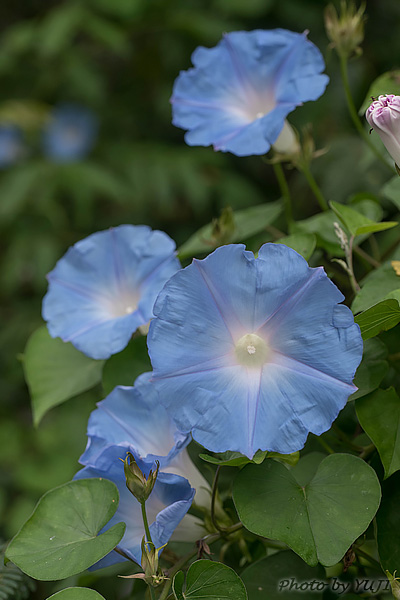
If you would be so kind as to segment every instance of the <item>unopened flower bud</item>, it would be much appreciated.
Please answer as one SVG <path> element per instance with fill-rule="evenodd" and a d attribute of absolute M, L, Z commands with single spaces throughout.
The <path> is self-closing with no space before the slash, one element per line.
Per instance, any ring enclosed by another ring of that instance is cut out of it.
<path fill-rule="evenodd" d="M 212 225 L 212 239 L 213 245 L 219 246 L 224 245 L 228 243 L 232 240 L 236 227 L 233 212 L 231 207 L 226 207 L 222 210 L 221 215 L 218 219 L 214 219 Z"/>
<path fill-rule="evenodd" d="M 129 451 L 124 461 L 124 469 L 126 480 L 126 485 L 129 490 L 137 499 L 141 503 L 145 502 L 150 495 L 156 482 L 159 468 L 159 463 L 156 461 L 157 466 L 155 471 L 150 470 L 148 477 L 146 477 L 139 467 L 133 455 Z"/>
<path fill-rule="evenodd" d="M 336 12 L 336 8 L 331 4 L 326 7 L 324 16 L 325 18 L 325 26 L 328 38 L 331 40 L 331 46 L 337 50 L 338 54 L 347 58 L 354 54 L 358 55 L 362 53 L 360 45 L 364 39 L 365 5 L 363 3 L 357 11 L 355 2 L 342 0 L 340 7 L 340 15 Z"/>
<path fill-rule="evenodd" d="M 143 537 L 141 545 L 142 552 L 141 565 L 144 572 L 144 578 L 146 582 L 149 585 L 156 587 L 162 583 L 165 579 L 165 577 L 159 569 L 158 562 L 160 549 L 161 551 L 166 544 L 160 548 L 156 548 L 152 542 L 145 541 L 145 538 Z"/>
<path fill-rule="evenodd" d="M 388 571 L 386 571 L 386 574 L 390 582 L 392 594 L 393 596 L 396 600 L 400 600 L 400 578 L 396 577 L 396 571 L 394 571 L 393 575 Z"/>
<path fill-rule="evenodd" d="M 390 94 L 388 95 L 380 95 L 378 99 L 374 100 L 367 110 L 365 115 L 369 124 L 379 135 L 386 148 L 395 162 L 396 166 L 400 166 L 400 96 Z"/>

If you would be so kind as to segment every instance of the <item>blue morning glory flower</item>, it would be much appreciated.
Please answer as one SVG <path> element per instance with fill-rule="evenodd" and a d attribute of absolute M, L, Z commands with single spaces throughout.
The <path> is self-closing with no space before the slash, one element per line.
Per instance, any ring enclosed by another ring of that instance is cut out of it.
<path fill-rule="evenodd" d="M 339 303 L 345 298 L 326 275 L 322 267 L 310 268 L 302 257 L 293 250 L 281 244 L 264 244 L 256 258 L 240 244 L 220 247 L 203 260 L 196 260 L 169 280 L 157 298 L 148 337 L 149 352 L 154 370 L 153 377 L 159 391 L 160 398 L 181 431 L 191 431 L 194 439 L 213 452 L 238 451 L 251 458 L 258 449 L 290 454 L 302 448 L 310 431 L 319 435 L 328 429 L 349 396 L 356 389 L 352 381 L 362 355 L 362 338 L 349 308 Z"/>
<path fill-rule="evenodd" d="M 96 139 L 98 128 L 98 122 L 96 117 L 93 112 L 82 106 L 65 104 L 55 108 L 50 116 L 49 120 L 46 124 L 43 133 L 43 142 L 45 155 L 57 162 L 65 162 L 83 159 L 89 153 L 93 146 Z"/>
<path fill-rule="evenodd" d="M 286 116 L 305 101 L 315 100 L 323 94 L 329 79 L 322 72 L 325 66 L 321 53 L 306 37 L 306 32 L 301 34 L 281 29 L 270 30 L 240 31 L 226 34 L 215 48 L 198 47 L 191 57 L 194 68 L 181 72 L 174 85 L 171 101 L 173 109 L 173 124 L 187 131 L 184 139 L 188 145 L 213 146 L 215 150 L 230 152 L 238 156 L 258 155 L 266 153 L 277 139 L 284 126 Z"/>
<path fill-rule="evenodd" d="M 16 126 L 9 124 L 2 124 L 0 127 L 0 168 L 6 168 L 17 162 L 20 159 L 24 152 L 24 145 L 21 130 Z"/>
<path fill-rule="evenodd" d="M 193 464 L 185 448 L 191 440 L 191 436 L 180 432 L 161 403 L 156 388 L 150 380 L 152 373 L 145 373 L 137 378 L 134 387 L 118 386 L 100 403 L 90 416 L 87 430 L 88 440 L 87 448 L 79 460 L 81 464 L 101 469 L 107 469 L 109 464 L 108 448 L 118 446 L 120 450 L 118 458 L 125 459 L 127 451 L 131 452 L 135 457 L 147 464 L 153 464 L 156 459 L 159 463 L 161 471 L 175 474 L 185 477 L 196 490 L 195 504 L 209 508 L 211 496 L 209 485 Z"/>
<path fill-rule="evenodd" d="M 147 226 L 122 225 L 115 228 L 95 233 L 73 245 L 48 275 L 49 289 L 43 301 L 42 313 L 52 337 L 60 337 L 66 342 L 71 342 L 78 350 L 95 359 L 107 358 L 126 347 L 134 331 L 152 318 L 154 301 L 167 279 L 181 267 L 175 255 L 175 243 L 163 232 L 153 231 Z"/>
<path fill-rule="evenodd" d="M 146 510 L 152 540 L 157 549 L 166 544 L 191 506 L 195 491 L 190 486 L 187 480 L 177 475 L 159 473 L 154 487 L 146 503 Z M 110 460 L 104 469 L 86 467 L 77 473 L 73 479 L 100 477 L 110 480 L 117 486 L 120 496 L 119 505 L 116 512 L 104 529 L 104 532 L 118 522 L 126 522 L 126 530 L 124 536 L 118 546 L 126 555 L 139 564 L 141 560 L 141 542 L 145 533 L 143 524 L 140 504 L 127 488 L 125 479 L 123 462 L 118 459 L 119 447 L 109 447 L 107 451 Z M 108 566 L 125 560 L 121 555 L 113 551 L 91 568 L 97 569 Z M 152 465 L 137 460 L 138 466 L 147 477 Z"/>

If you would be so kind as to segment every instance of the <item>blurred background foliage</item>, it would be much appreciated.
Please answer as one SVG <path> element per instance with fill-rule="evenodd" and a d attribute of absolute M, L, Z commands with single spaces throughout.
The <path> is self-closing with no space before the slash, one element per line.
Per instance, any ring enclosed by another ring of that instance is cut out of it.
<path fill-rule="evenodd" d="M 300 32 L 309 29 L 309 38 L 323 51 L 331 81 L 323 98 L 298 109 L 289 119 L 298 129 L 311 122 L 317 147 L 329 149 L 311 168 L 327 199 L 343 202 L 359 191 L 380 201 L 386 216 L 393 217 L 393 206 L 379 191 L 389 175 L 359 139 L 348 116 L 336 56 L 329 48 L 323 24 L 323 0 L 76 0 L 56 1 L 25 0 L 0 4 L 0 244 L 1 252 L 0 291 L 2 307 L 0 340 L 2 396 L 0 430 L 0 538 L 9 539 L 27 517 L 41 494 L 71 478 L 77 469 L 77 460 L 84 448 L 87 418 L 102 393 L 99 387 L 51 411 L 37 429 L 33 429 L 29 399 L 19 359 L 30 333 L 41 324 L 40 307 L 46 288 L 46 275 L 71 244 L 95 231 L 123 223 L 144 224 L 167 231 L 179 245 L 228 206 L 239 209 L 279 199 L 279 190 L 271 167 L 256 157 L 240 159 L 205 148 L 190 148 L 184 145 L 183 132 L 171 126 L 169 98 L 178 72 L 189 67 L 191 53 L 198 45 L 215 46 L 224 31 L 280 27 Z M 380 73 L 400 67 L 400 3 L 389 0 L 368 0 L 365 43 L 362 56 L 350 63 L 350 79 L 356 105 L 360 107 L 371 83 Z M 42 135 L 56 108 L 65 104 L 89 110 L 98 123 L 85 156 L 77 160 L 61 158 L 47 148 Z M 295 218 L 301 220 L 318 212 L 318 207 L 302 175 L 293 170 L 287 172 L 295 201 Z M 17 131 L 12 147 L 2 139 L 1 128 Z M 266 231 L 256 239 L 260 243 L 272 239 Z"/>

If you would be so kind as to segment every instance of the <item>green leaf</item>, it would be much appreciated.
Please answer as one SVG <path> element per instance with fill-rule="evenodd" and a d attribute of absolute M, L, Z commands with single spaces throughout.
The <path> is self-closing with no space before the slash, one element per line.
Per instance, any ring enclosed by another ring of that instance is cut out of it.
<path fill-rule="evenodd" d="M 362 397 L 376 389 L 379 385 L 387 373 L 389 368 L 388 362 L 386 360 L 388 353 L 387 348 L 383 342 L 379 339 L 369 339 L 364 342 L 364 347 L 362 360 L 356 372 L 354 383 L 359 389 L 349 397 L 349 401 Z"/>
<path fill-rule="evenodd" d="M 341 204 L 332 201 L 330 204 L 333 210 L 343 224 L 353 236 L 381 231 L 392 228 L 398 224 L 397 222 L 384 222 L 378 223 L 361 214 L 361 213 L 346 205 Z"/>
<path fill-rule="evenodd" d="M 385 470 L 385 478 L 389 477 L 400 468 L 400 399 L 393 387 L 386 390 L 380 389 L 365 397 L 356 401 L 356 410 L 358 418 L 362 427 L 377 448 L 383 465 Z"/>
<path fill-rule="evenodd" d="M 351 308 L 354 314 L 364 311 L 382 300 L 390 293 L 400 287 L 400 277 L 396 273 L 390 261 L 388 261 L 374 271 L 373 271 L 365 278 L 361 289 L 356 296 L 352 304 Z"/>
<path fill-rule="evenodd" d="M 326 211 L 295 223 L 291 228 L 291 232 L 296 233 L 304 233 L 313 234 L 316 236 L 317 246 L 323 248 L 332 254 L 337 255 L 343 254 L 341 250 L 339 242 L 335 234 L 333 225 L 337 218 L 333 211 Z"/>
<path fill-rule="evenodd" d="M 176 600 L 247 600 L 247 595 L 245 587 L 239 576 L 229 567 L 220 563 L 208 560 L 198 560 L 191 565 L 186 576 L 186 584 L 183 590 L 183 577 L 180 571 L 175 575 L 173 583 L 173 589 Z"/>
<path fill-rule="evenodd" d="M 325 571 L 322 566 L 312 567 L 305 564 L 303 560 L 291 551 L 285 550 L 262 559 L 252 564 L 241 573 L 241 577 L 246 587 L 249 600 L 281 600 L 286 597 L 296 600 L 321 600 L 323 592 L 327 586 Z M 295 588 L 304 582 L 326 583 L 320 590 L 314 585 L 312 590 Z"/>
<path fill-rule="evenodd" d="M 295 234 L 281 238 L 277 242 L 285 245 L 293 249 L 300 254 L 307 260 L 309 260 L 313 253 L 316 245 L 316 236 L 313 234 L 302 233 L 304 234 L 298 233 L 300 234 Z"/>
<path fill-rule="evenodd" d="M 355 317 L 355 322 L 359 325 L 363 339 L 365 340 L 377 336 L 382 331 L 386 331 L 396 326 L 400 321 L 400 307 L 398 301 L 394 299 L 389 299 L 381 302 L 368 309 Z"/>
<path fill-rule="evenodd" d="M 127 385 L 132 386 L 136 378 L 141 374 L 152 369 L 147 350 L 146 336 L 138 336 L 131 340 L 126 348 L 121 352 L 110 357 L 106 362 L 104 366 L 102 380 L 104 390 L 107 395 L 118 385 Z"/>
<path fill-rule="evenodd" d="M 372 101 L 372 97 L 376 97 L 390 93 L 396 95 L 400 95 L 400 70 L 392 70 L 381 75 L 372 83 L 359 110 L 359 115 L 363 116 L 370 105 Z"/>
<path fill-rule="evenodd" d="M 299 461 L 299 452 L 285 455 L 274 452 L 271 452 L 258 450 L 253 457 L 253 460 L 237 452 L 229 451 L 212 456 L 207 454 L 200 454 L 199 457 L 206 462 L 217 465 L 222 466 L 241 467 L 249 463 L 260 464 L 267 458 L 275 458 L 275 459 L 293 466 Z"/>
<path fill-rule="evenodd" d="M 69 587 L 71 588 L 66 588 L 57 592 L 48 598 L 47 600 L 55 599 L 56 600 L 104 600 L 104 597 L 94 590 L 89 588 L 79 587 Z"/>
<path fill-rule="evenodd" d="M 334 454 L 325 458 L 320 464 L 312 480 L 305 487 L 301 486 L 291 472 L 276 461 L 265 461 L 260 465 L 248 465 L 238 473 L 233 488 L 233 499 L 240 518 L 245 527 L 255 534 L 284 542 L 311 566 L 315 566 L 319 562 L 327 566 L 337 563 L 343 556 L 350 546 L 367 528 L 379 506 L 380 496 L 380 485 L 374 470 L 359 458 L 346 454 Z"/>
<path fill-rule="evenodd" d="M 281 201 L 277 201 L 266 204 L 239 211 L 233 212 L 234 228 L 229 240 L 225 240 L 224 243 L 228 243 L 242 241 L 260 232 L 267 226 L 275 221 L 282 211 L 282 205 Z M 178 250 L 178 254 L 181 259 L 190 257 L 214 250 L 218 245 L 218 240 L 213 233 L 213 222 L 203 227 L 187 240 Z"/>
<path fill-rule="evenodd" d="M 118 506 L 119 496 L 116 486 L 110 481 L 103 479 L 83 479 L 66 483 L 46 493 L 39 501 L 32 515 L 11 541 L 6 551 L 6 558 L 16 564 L 20 569 L 33 578 L 46 581 L 63 579 L 82 572 L 112 551 L 124 535 L 125 523 L 118 523 L 100 535 L 99 531 L 105 526 L 114 514 Z"/>
<path fill-rule="evenodd" d="M 378 550 L 381 564 L 384 570 L 388 570 L 392 573 L 399 569 L 400 561 L 400 546 L 399 542 L 400 536 L 400 513 L 399 509 L 400 503 L 400 472 L 397 473 L 384 482 L 382 488 L 382 502 L 376 517 Z"/>
<path fill-rule="evenodd" d="M 399 211 L 400 209 L 400 179 L 398 175 L 393 178 L 383 186 L 382 191 L 385 196 L 392 201 Z"/>
<path fill-rule="evenodd" d="M 302 457 L 300 461 L 295 466 L 291 471 L 291 473 L 296 480 L 299 485 L 303 487 L 309 484 L 315 475 L 320 464 L 327 456 L 321 452 L 311 452 Z"/>
<path fill-rule="evenodd" d="M 52 338 L 48 332 L 47 328 L 43 326 L 34 332 L 28 340 L 23 357 L 24 372 L 31 396 L 34 424 L 37 426 L 47 411 L 53 407 L 93 387 L 100 382 L 104 361 L 96 361 L 86 356 L 74 348 L 71 343 L 64 343 L 60 338 Z"/>

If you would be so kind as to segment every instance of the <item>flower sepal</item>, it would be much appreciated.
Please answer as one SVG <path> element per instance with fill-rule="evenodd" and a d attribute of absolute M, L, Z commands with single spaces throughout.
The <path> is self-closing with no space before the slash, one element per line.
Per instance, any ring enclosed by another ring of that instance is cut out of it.
<path fill-rule="evenodd" d="M 150 495 L 154 487 L 158 475 L 159 467 L 159 462 L 155 461 L 156 465 L 157 465 L 155 470 L 150 470 L 149 474 L 147 478 L 138 465 L 133 455 L 129 451 L 124 461 L 124 471 L 126 479 L 126 485 L 129 490 L 140 503 L 144 503 Z"/>

